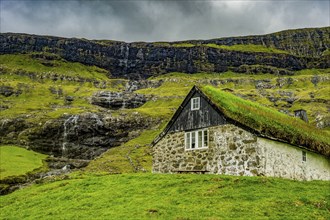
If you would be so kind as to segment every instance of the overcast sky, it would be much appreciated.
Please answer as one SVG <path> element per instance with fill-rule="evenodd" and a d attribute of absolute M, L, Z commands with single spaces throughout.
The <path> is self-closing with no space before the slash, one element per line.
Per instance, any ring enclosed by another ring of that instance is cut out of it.
<path fill-rule="evenodd" d="M 195 39 L 207 39 L 231 36 L 237 36 L 269 33 L 287 29 L 330 26 L 330 7 L 329 0 L 279 0 L 269 1 L 265 0 L 245 1 L 222 0 L 202 1 L 191 0 L 179 1 L 166 1 L 128 0 L 124 1 L 116 0 L 39 0 L 0 0 L 0 32 L 13 32 L 93 39 L 108 39 L 126 41 L 169 41 Z"/>

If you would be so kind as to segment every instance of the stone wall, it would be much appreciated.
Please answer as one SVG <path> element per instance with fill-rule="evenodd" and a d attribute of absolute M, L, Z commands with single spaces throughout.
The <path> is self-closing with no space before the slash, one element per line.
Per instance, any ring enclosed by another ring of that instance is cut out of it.
<path fill-rule="evenodd" d="M 169 133 L 158 142 L 153 148 L 153 172 L 158 173 L 176 173 L 180 171 L 198 170 L 209 171 L 206 173 L 219 174 L 253 176 L 271 176 L 295 179 L 303 180 L 320 179 L 325 179 L 329 180 L 330 164 L 329 159 L 317 154 L 307 152 L 307 162 L 302 162 L 302 149 L 278 142 L 258 137 L 251 133 L 232 124 L 227 124 L 209 128 L 209 146 L 207 149 L 185 150 L 184 145 L 184 132 Z"/>
<path fill-rule="evenodd" d="M 263 149 L 263 155 L 265 155 L 265 161 L 264 174 L 267 176 L 272 176 L 279 177 L 302 180 L 316 180 L 320 179 L 325 180 L 330 180 L 330 160 L 325 157 L 315 153 L 308 151 L 303 150 L 303 149 L 286 144 L 261 138 L 258 138 L 258 142 L 259 146 Z M 306 152 L 306 161 L 302 161 L 302 151 Z"/>

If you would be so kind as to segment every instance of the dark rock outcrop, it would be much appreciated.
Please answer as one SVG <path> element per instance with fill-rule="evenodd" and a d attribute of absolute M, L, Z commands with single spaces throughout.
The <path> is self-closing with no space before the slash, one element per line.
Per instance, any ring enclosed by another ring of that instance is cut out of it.
<path fill-rule="evenodd" d="M 142 106 L 147 100 L 145 96 L 141 94 L 138 94 L 123 92 L 100 91 L 99 91 L 92 96 L 91 101 L 92 104 L 100 106 L 106 108 L 112 109 L 131 108 L 136 108 Z"/>
<path fill-rule="evenodd" d="M 302 109 L 298 109 L 300 110 L 295 110 L 294 113 L 295 117 L 299 118 L 304 121 L 308 123 L 308 119 L 307 112 L 304 110 Z"/>
<path fill-rule="evenodd" d="M 122 115 L 114 117 L 110 115 L 90 113 L 85 113 L 78 115 L 73 115 L 34 124 L 22 118 L 12 119 L 4 119 L 0 121 L 0 129 L 1 143 L 6 144 L 15 144 L 27 146 L 35 151 L 58 157 L 78 159 L 85 159 L 89 160 L 95 158 L 108 149 L 112 147 L 118 146 L 139 135 L 140 131 L 151 127 L 155 123 L 152 119 L 144 117 L 137 113 Z"/>
<path fill-rule="evenodd" d="M 126 85 L 125 88 L 125 92 L 133 92 L 137 90 L 148 88 L 156 88 L 162 85 L 163 81 L 164 80 L 129 80 Z"/>
<path fill-rule="evenodd" d="M 2 95 L 6 97 L 8 97 L 14 94 L 15 93 L 14 88 L 13 88 L 9 86 L 0 86 L 0 95 Z"/>

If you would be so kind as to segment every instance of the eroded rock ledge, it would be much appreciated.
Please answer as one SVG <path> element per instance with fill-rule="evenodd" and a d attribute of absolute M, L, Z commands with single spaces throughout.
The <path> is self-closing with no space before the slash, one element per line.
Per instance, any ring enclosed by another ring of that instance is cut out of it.
<path fill-rule="evenodd" d="M 111 109 L 132 108 L 136 108 L 142 106 L 147 100 L 147 99 L 144 95 L 124 92 L 99 91 L 94 94 L 91 99 L 91 103 L 102 107 Z"/>

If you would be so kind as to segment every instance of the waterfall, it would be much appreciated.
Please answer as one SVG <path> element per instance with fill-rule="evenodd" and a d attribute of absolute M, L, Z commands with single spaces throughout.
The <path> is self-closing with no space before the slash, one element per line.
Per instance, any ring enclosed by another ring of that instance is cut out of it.
<path fill-rule="evenodd" d="M 128 66 L 128 61 L 129 53 L 129 49 L 128 45 L 126 45 L 125 56 L 124 62 L 126 70 L 127 72 Z"/>
<path fill-rule="evenodd" d="M 123 101 L 122 108 L 120 109 L 125 109 L 126 107 L 126 102 L 124 98 L 123 97 Z"/>
<path fill-rule="evenodd" d="M 121 54 L 123 57 L 124 58 L 120 60 L 120 65 L 123 65 L 124 67 L 124 71 L 127 72 L 128 66 L 129 50 L 129 46 L 126 44 L 125 46 L 121 45 Z"/>
<path fill-rule="evenodd" d="M 71 128 L 71 124 L 73 123 L 74 124 L 73 129 L 75 129 L 77 124 L 77 120 L 79 119 L 79 115 L 72 115 L 74 116 L 70 116 L 67 120 L 66 119 L 63 125 L 64 129 L 63 136 L 62 151 L 62 157 L 66 157 L 67 155 L 67 137 L 69 132 Z"/>

